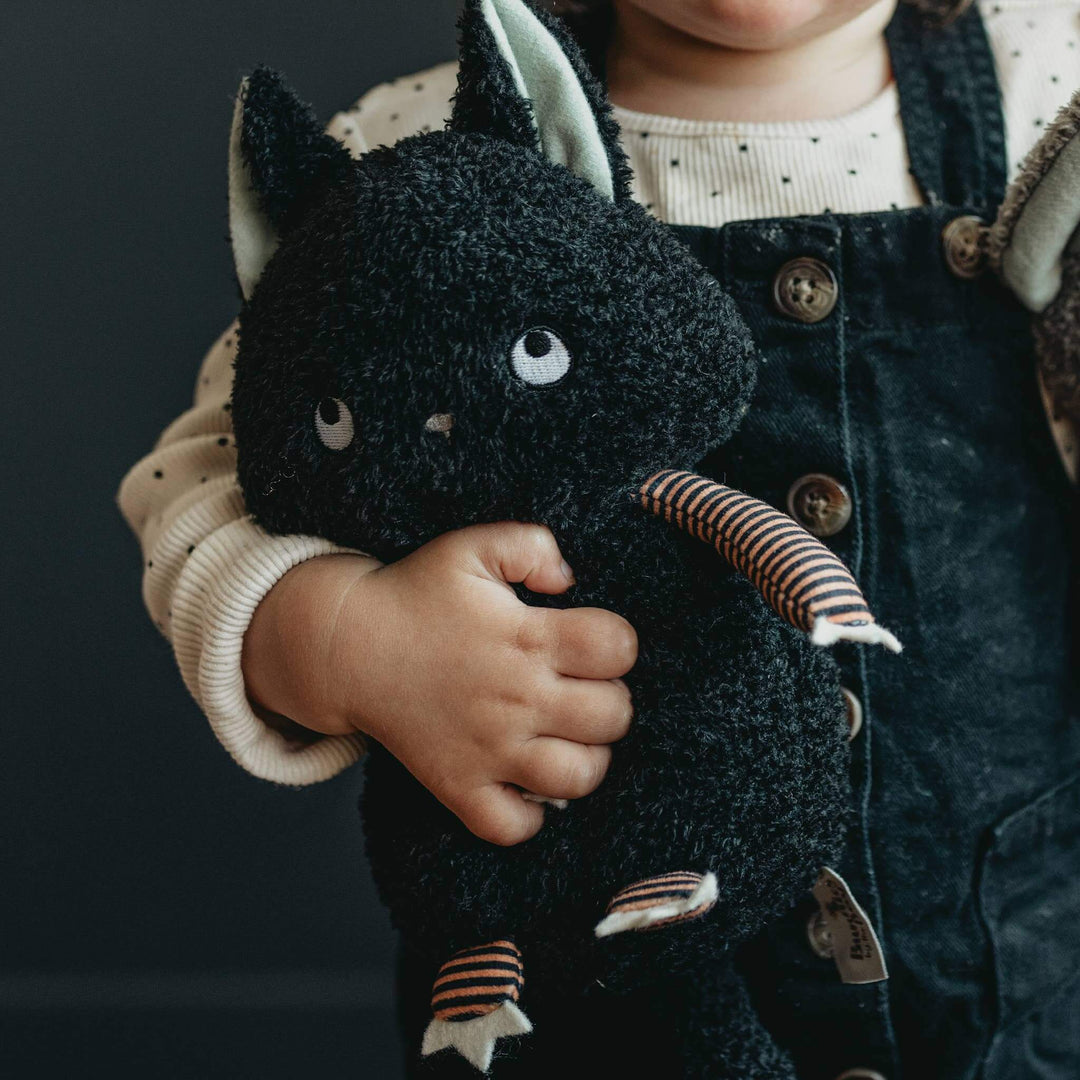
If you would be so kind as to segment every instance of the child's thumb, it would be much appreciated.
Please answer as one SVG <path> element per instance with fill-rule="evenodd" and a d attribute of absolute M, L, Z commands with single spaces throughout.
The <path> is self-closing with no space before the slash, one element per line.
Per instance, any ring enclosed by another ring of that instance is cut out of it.
<path fill-rule="evenodd" d="M 462 532 L 472 533 L 471 540 L 482 572 L 494 580 L 510 583 L 523 583 L 530 591 L 552 595 L 563 593 L 574 584 L 573 572 L 563 558 L 557 542 L 550 530 L 545 526 L 515 522 L 503 522 L 470 527 Z"/>

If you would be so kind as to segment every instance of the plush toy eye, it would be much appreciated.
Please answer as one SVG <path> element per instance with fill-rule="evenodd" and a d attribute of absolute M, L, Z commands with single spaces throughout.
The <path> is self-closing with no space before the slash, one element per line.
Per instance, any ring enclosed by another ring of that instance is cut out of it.
<path fill-rule="evenodd" d="M 530 385 L 546 385 L 558 382 L 568 371 L 571 364 L 571 356 L 567 347 L 555 333 L 545 328 L 535 328 L 529 330 L 516 340 L 511 351 L 511 364 L 516 375 Z"/>
<path fill-rule="evenodd" d="M 341 399 L 326 396 L 318 404 L 315 416 L 315 425 L 317 433 L 324 446 L 333 451 L 343 450 L 350 445 L 354 437 L 354 425 L 352 415 L 348 407 Z"/>

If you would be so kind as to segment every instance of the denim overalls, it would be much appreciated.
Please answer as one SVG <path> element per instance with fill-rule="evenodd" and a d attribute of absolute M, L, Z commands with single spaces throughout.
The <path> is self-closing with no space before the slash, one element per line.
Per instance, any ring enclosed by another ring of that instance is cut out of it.
<path fill-rule="evenodd" d="M 793 512 L 849 564 L 880 619 L 905 642 L 902 656 L 853 645 L 836 649 L 849 704 L 855 813 L 841 872 L 877 930 L 890 971 L 888 982 L 842 984 L 810 899 L 746 947 L 739 958 L 764 1023 L 791 1054 L 801 1080 L 961 1080 L 1080 1080 L 1080 722 L 1076 721 L 1067 597 L 1073 495 L 1054 448 L 1038 392 L 1027 314 L 979 264 L 974 217 L 992 221 L 1007 182 L 1003 122 L 992 55 L 974 7 L 947 29 L 931 25 L 903 3 L 887 32 L 913 173 L 926 205 L 902 211 L 731 222 L 720 229 L 671 226 L 739 304 L 761 351 L 758 389 L 741 431 L 700 471 Z M 563 1016 L 564 1051 L 508 1075 L 573 1076 L 631 1069 L 666 1078 L 662 1060 L 650 1061 L 647 1002 L 638 1015 L 606 1015 L 602 996 L 590 1004 L 600 1023 L 625 1030 L 626 1061 L 595 1060 L 586 1048 L 594 1024 L 580 1007 Z M 404 957 L 401 997 L 410 1055 L 427 1008 L 428 972 L 412 972 Z"/>
<path fill-rule="evenodd" d="M 851 1069 L 874 1070 L 888 1078 L 1080 1079 L 1080 725 L 1075 718 L 1068 592 L 1072 494 L 1052 442 L 1038 393 L 1027 316 L 989 273 L 980 275 L 968 215 L 992 221 L 1007 180 L 1003 124 L 992 55 L 975 8 L 948 29 L 927 26 L 913 9 L 902 4 L 888 31 L 911 166 L 927 205 L 904 211 L 731 223 L 720 229 L 675 228 L 739 304 L 763 353 L 756 399 L 739 433 L 703 470 L 801 517 L 852 567 L 876 613 L 906 644 L 901 658 L 860 646 L 836 651 L 858 731 L 851 742 L 857 816 L 841 871 L 876 927 L 891 971 L 887 983 L 843 985 L 815 928 L 811 901 L 745 950 L 744 965 L 766 1024 L 793 1054 L 802 1080 L 831 1080 Z"/>

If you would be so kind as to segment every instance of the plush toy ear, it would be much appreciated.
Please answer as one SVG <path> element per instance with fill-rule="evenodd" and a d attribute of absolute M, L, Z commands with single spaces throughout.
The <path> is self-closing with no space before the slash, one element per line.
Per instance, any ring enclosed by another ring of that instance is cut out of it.
<path fill-rule="evenodd" d="M 1062 286 L 1063 261 L 1070 250 L 1077 246 L 1077 230 L 1080 225 L 1080 95 L 1079 91 L 1058 116 L 1026 159 L 1019 175 L 1009 188 L 990 237 L 990 254 L 1003 279 L 1032 312 L 1041 313 L 1057 296 Z"/>
<path fill-rule="evenodd" d="M 348 150 L 326 133 L 311 110 L 298 99 L 277 73 L 261 66 L 242 82 L 236 100 L 229 146 L 229 228 L 237 276 L 245 300 L 249 298 L 264 268 L 276 248 L 281 232 L 317 181 L 352 163 Z"/>
<path fill-rule="evenodd" d="M 560 21 L 521 0 L 466 0 L 461 20 L 459 80 L 450 127 L 458 131 L 483 131 L 540 153 L 590 182 L 600 194 L 613 199 L 629 198 L 629 171 L 605 94 L 590 73 L 578 47 Z"/>
<path fill-rule="evenodd" d="M 1080 92 L 1076 93 L 1026 159 L 1020 173 L 1010 187 L 989 236 L 988 248 L 992 265 L 1024 305 L 1034 313 L 1033 332 L 1043 390 L 1052 399 L 1055 416 L 1067 415 L 1075 423 L 1080 421 Z"/>

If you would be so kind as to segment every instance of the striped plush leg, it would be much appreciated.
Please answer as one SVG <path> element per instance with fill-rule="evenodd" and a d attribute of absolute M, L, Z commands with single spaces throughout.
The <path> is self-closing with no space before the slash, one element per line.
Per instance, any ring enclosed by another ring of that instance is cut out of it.
<path fill-rule="evenodd" d="M 668 873 L 641 880 L 623 889 L 614 896 L 608 906 L 606 915 L 595 928 L 596 937 L 603 937 L 629 930 L 654 929 L 703 916 L 714 906 L 717 898 L 717 880 L 713 873 L 700 874 L 688 871 Z"/>
<path fill-rule="evenodd" d="M 432 1008 L 434 1016 L 424 1034 L 421 1053 L 426 1056 L 447 1048 L 453 1048 L 483 1073 L 488 1070 L 495 1045 L 499 1038 L 529 1033 L 532 1029 L 531 1023 L 517 1005 L 523 985 L 523 966 L 521 953 L 512 941 L 503 939 L 482 946 L 460 950 L 440 968 L 432 989 Z"/>
<path fill-rule="evenodd" d="M 840 640 L 882 644 L 895 653 L 902 649 L 896 637 L 877 624 L 854 578 L 842 561 L 790 517 L 759 500 L 701 476 L 679 470 L 662 470 L 648 479 L 633 496 L 643 507 L 713 546 L 737 570 L 748 578 L 781 617 L 810 636 L 815 644 L 828 645 Z"/>

